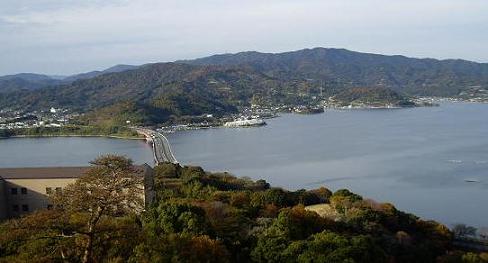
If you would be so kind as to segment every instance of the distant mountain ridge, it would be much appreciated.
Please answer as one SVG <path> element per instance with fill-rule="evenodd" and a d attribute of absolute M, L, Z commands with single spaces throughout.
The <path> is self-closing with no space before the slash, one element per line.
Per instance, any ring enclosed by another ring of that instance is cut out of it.
<path fill-rule="evenodd" d="M 68 84 L 74 81 L 82 79 L 87 79 L 95 77 L 101 75 L 109 73 L 122 72 L 128 70 L 136 69 L 138 66 L 120 64 L 101 71 L 95 71 L 68 76 L 56 75 L 51 76 L 42 74 L 30 73 L 22 73 L 11 75 L 0 76 L 0 93 L 4 92 L 12 92 L 20 90 L 33 90 L 56 85 Z"/>
<path fill-rule="evenodd" d="M 46 75 L 31 73 L 18 73 L 20 74 L 10 75 L 0 76 L 0 80 L 10 80 L 18 78 L 23 79 L 27 81 L 36 81 L 52 79 L 50 76 Z"/>
<path fill-rule="evenodd" d="M 59 84 L 59 81 L 46 75 L 31 73 L 20 73 L 20 74 L 0 76 L 0 93 L 5 92 L 14 92 L 20 89 L 25 90 L 34 90 L 36 89 Z"/>
<path fill-rule="evenodd" d="M 111 67 L 107 69 L 100 71 L 93 71 L 69 76 L 61 80 L 64 82 L 69 82 L 78 80 L 83 79 L 87 79 L 102 75 L 104 74 L 111 73 L 121 72 L 138 68 L 138 66 L 120 64 Z"/>
<path fill-rule="evenodd" d="M 343 49 L 316 48 L 275 54 L 254 52 L 255 51 L 218 55 L 193 60 L 179 61 L 194 65 L 246 65 L 273 77 L 292 79 L 299 78 L 308 78 L 322 81 L 331 88 L 351 88 L 359 86 L 382 86 L 414 95 L 427 95 L 450 96 L 458 95 L 461 91 L 473 86 L 488 87 L 488 64 L 468 61 L 451 59 L 445 60 L 409 58 L 404 56 L 395 55 L 391 56 L 356 52 Z"/>
<path fill-rule="evenodd" d="M 401 56 L 389 56 L 355 52 L 343 49 L 314 48 L 276 54 L 253 52 L 217 55 L 204 58 L 166 63 L 146 64 L 138 67 L 121 65 L 102 71 L 92 72 L 80 76 L 75 80 L 42 87 L 35 90 L 21 89 L 0 93 L 0 108 L 7 107 L 25 109 L 36 109 L 53 107 L 65 107 L 87 112 L 101 110 L 111 116 L 118 111 L 125 116 L 131 111 L 140 112 L 152 117 L 148 121 L 158 122 L 167 120 L 173 116 L 197 115 L 207 113 L 222 114 L 236 111 L 237 107 L 255 104 L 275 105 L 280 104 L 298 104 L 317 103 L 321 100 L 358 87 L 367 87 L 387 95 L 389 89 L 400 95 L 455 96 L 474 87 L 478 89 L 488 89 L 488 64 L 457 60 L 418 59 Z M 374 94 L 367 92 L 367 97 L 374 98 Z"/>

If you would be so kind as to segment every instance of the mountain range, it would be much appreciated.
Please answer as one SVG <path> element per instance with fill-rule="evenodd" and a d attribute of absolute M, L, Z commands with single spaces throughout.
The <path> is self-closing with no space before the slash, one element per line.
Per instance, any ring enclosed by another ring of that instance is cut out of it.
<path fill-rule="evenodd" d="M 314 48 L 276 54 L 253 52 L 243 52 L 235 54 L 216 55 L 194 60 L 181 62 L 196 65 L 247 65 L 272 77 L 288 79 L 310 79 L 323 81 L 325 85 L 331 88 L 348 88 L 362 86 L 375 87 L 379 86 L 386 87 L 413 95 L 456 96 L 460 91 L 473 86 L 481 86 L 486 87 L 488 83 L 488 64 L 455 59 L 443 60 L 410 58 L 403 56 L 390 56 L 357 52 L 341 49 Z"/>
<path fill-rule="evenodd" d="M 0 108 L 7 107 L 29 109 L 36 109 L 50 107 L 65 107 L 85 111 L 99 110 L 116 105 L 124 105 L 124 111 L 130 105 L 139 111 L 143 109 L 162 117 L 156 121 L 164 120 L 171 116 L 196 115 L 206 113 L 218 114 L 235 111 L 237 107 L 250 105 L 252 103 L 275 104 L 299 104 L 334 95 L 352 88 L 365 87 L 388 89 L 407 95 L 438 96 L 455 96 L 471 88 L 488 89 L 488 64 L 459 60 L 443 60 L 410 58 L 402 56 L 390 56 L 356 52 L 342 49 L 315 48 L 275 54 L 270 53 L 248 52 L 218 55 L 192 60 L 184 60 L 167 63 L 157 63 L 138 66 L 119 65 L 103 71 L 96 71 L 58 79 L 42 75 L 23 74 L 0 77 Z"/>
<path fill-rule="evenodd" d="M 137 66 L 127 65 L 117 65 L 101 71 L 94 71 L 73 75 L 68 76 L 56 75 L 48 75 L 32 73 L 21 73 L 12 75 L 0 76 L 0 93 L 12 92 L 22 90 L 33 90 L 45 87 L 66 84 L 70 83 L 77 80 L 93 78 L 94 77 L 108 73 L 120 72 L 137 68 Z"/>

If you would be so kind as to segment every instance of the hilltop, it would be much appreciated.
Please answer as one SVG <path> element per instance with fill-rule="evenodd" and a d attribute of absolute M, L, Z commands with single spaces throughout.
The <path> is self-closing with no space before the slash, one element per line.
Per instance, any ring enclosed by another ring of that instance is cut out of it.
<path fill-rule="evenodd" d="M 40 89 L 45 87 L 62 85 L 63 84 L 69 84 L 77 80 L 83 79 L 87 79 L 109 73 L 121 72 L 137 68 L 139 66 L 125 65 L 116 65 L 107 69 L 99 71 L 95 71 L 67 76 L 57 75 L 49 75 L 30 73 L 21 73 L 12 75 L 0 76 L 0 93 L 5 93 L 26 90 L 33 90 Z"/>
<path fill-rule="evenodd" d="M 322 48 L 316 48 L 280 53 L 240 52 L 242 53 L 217 55 L 194 60 L 180 61 L 195 65 L 247 65 L 270 76 L 287 79 L 312 79 L 316 81 L 321 81 L 326 88 L 336 90 L 358 87 L 374 87 L 381 86 L 404 92 L 411 95 L 448 96 L 456 96 L 463 90 L 473 86 L 488 87 L 488 64 L 455 59 L 444 60 L 411 58 L 397 55 L 392 56 L 357 52 L 344 49 Z"/>
<path fill-rule="evenodd" d="M 30 73 L 20 73 L 20 74 L 1 76 L 0 79 L 0 93 L 4 93 L 13 92 L 21 90 L 33 90 L 41 88 L 59 84 L 59 81 L 46 75 Z"/>

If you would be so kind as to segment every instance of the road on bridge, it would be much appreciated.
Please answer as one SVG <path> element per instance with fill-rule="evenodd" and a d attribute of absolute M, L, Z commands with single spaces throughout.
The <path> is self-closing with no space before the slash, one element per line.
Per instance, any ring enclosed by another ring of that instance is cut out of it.
<path fill-rule="evenodd" d="M 165 162 L 178 163 L 171 149 L 170 144 L 167 138 L 162 134 L 153 130 L 139 128 L 136 130 L 140 133 L 145 135 L 148 141 L 152 142 L 154 156 L 156 164 Z"/>

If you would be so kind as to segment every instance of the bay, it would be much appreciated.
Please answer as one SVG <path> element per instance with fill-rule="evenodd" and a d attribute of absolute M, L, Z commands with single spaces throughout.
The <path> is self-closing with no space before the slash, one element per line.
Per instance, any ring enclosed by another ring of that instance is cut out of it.
<path fill-rule="evenodd" d="M 426 219 L 435 219 L 449 225 L 460 222 L 478 226 L 488 226 L 488 104 L 454 103 L 444 103 L 439 107 L 384 110 L 330 110 L 323 114 L 311 115 L 286 114 L 278 118 L 269 120 L 267 126 L 257 128 L 213 129 L 178 132 L 169 136 L 175 155 L 181 163 L 199 165 L 213 171 L 228 171 L 238 176 L 246 176 L 255 179 L 265 179 L 273 185 L 291 189 L 328 187 L 334 190 L 347 188 L 365 197 L 384 202 L 391 202 L 399 209 L 414 213 Z"/>
<path fill-rule="evenodd" d="M 230 129 L 220 128 L 177 132 L 168 135 L 173 151 L 180 162 L 187 165 L 198 165 L 212 171 L 228 171 L 237 176 L 245 176 L 255 179 L 265 179 L 273 185 L 293 190 L 302 188 L 309 189 L 325 186 L 333 190 L 347 188 L 366 197 L 382 202 L 391 202 L 399 209 L 416 214 L 425 219 L 434 219 L 449 225 L 456 223 L 465 223 L 479 227 L 488 225 L 488 104 L 454 103 L 443 103 L 440 107 L 382 110 L 328 110 L 324 114 L 310 115 L 285 114 L 278 118 L 267 120 L 268 125 L 263 127 Z M 79 166 L 83 166 L 101 154 L 116 153 L 132 158 L 136 164 L 147 163 L 153 165 L 153 157 L 150 145 L 141 140 L 127 140 L 93 137 L 59 137 L 55 138 L 20 138 L 0 140 L 0 167 Z"/>

